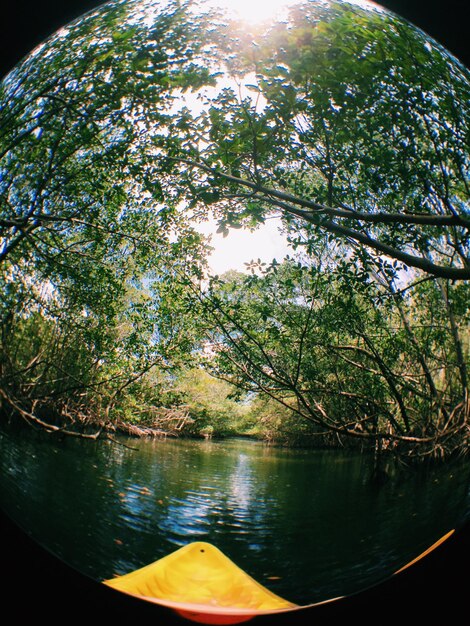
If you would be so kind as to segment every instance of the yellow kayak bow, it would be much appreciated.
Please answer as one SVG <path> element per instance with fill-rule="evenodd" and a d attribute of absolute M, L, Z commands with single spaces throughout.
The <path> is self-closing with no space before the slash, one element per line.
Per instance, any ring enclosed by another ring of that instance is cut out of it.
<path fill-rule="evenodd" d="M 213 545 L 203 542 L 193 542 L 147 566 L 122 576 L 104 581 L 105 584 L 125 593 L 172 608 L 185 617 L 194 621 L 207 624 L 232 624 L 246 621 L 258 615 L 294 609 L 296 605 L 276 595 L 264 587 L 248 575 Z"/>
<path fill-rule="evenodd" d="M 300 606 L 292 603 L 274 594 L 248 575 L 213 545 L 203 542 L 194 542 L 183 547 L 149 565 L 125 575 L 103 581 L 108 586 L 141 599 L 168 607 L 187 619 L 204 624 L 234 624 L 247 621 L 259 615 L 291 611 L 328 603 L 340 599 L 334 598 L 313 604 Z M 418 556 L 395 572 L 396 575 L 411 566 L 437 548 L 454 533 L 452 529 Z"/>

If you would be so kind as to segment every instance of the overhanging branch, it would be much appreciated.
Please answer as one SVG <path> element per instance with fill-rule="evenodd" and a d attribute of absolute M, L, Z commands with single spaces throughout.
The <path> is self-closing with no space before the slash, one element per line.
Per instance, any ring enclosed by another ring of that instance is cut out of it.
<path fill-rule="evenodd" d="M 344 208 L 333 208 L 281 191 L 274 189 L 246 179 L 228 174 L 205 164 L 188 159 L 175 157 L 170 160 L 194 167 L 223 180 L 252 190 L 260 200 L 267 202 L 288 214 L 293 215 L 343 238 L 352 240 L 411 267 L 417 268 L 432 276 L 452 280 L 470 280 L 470 266 L 458 267 L 439 265 L 426 258 L 408 253 L 398 248 L 380 241 L 357 229 L 339 223 L 330 218 L 356 220 L 359 227 L 361 223 L 372 224 L 409 224 L 419 226 L 425 225 L 441 228 L 451 226 L 459 226 L 470 230 L 470 220 L 458 215 L 397 214 L 380 212 L 376 213 L 366 213 Z"/>

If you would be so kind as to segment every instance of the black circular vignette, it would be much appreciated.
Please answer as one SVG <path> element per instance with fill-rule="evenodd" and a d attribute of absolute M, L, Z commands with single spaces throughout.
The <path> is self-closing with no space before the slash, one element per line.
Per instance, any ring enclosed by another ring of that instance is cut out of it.
<path fill-rule="evenodd" d="M 190 624 L 167 609 L 126 596 L 94 581 L 74 570 L 41 547 L 0 510 L 0 526 L 2 542 L 1 574 L 2 619 L 8 618 L 5 623 L 25 623 L 45 617 L 50 625 L 61 624 L 72 617 L 77 621 L 103 618 L 108 622 L 143 624 Z M 363 624 L 378 626 L 405 620 L 410 623 L 415 619 L 423 623 L 429 620 L 435 624 L 440 617 L 450 624 L 458 624 L 468 609 L 468 585 L 467 564 L 470 551 L 470 524 L 468 523 L 435 551 L 406 571 L 354 596 L 325 605 L 290 614 L 256 619 L 253 623 L 270 626 L 288 625 L 327 624 L 358 620 Z M 96 0 L 11 0 L 2 9 L 0 24 L 0 73 L 2 77 L 37 45 L 63 25 L 103 3 Z M 406 18 L 438 41 L 463 63 L 470 67 L 467 21 L 468 0 L 384 0 L 378 3 Z"/>

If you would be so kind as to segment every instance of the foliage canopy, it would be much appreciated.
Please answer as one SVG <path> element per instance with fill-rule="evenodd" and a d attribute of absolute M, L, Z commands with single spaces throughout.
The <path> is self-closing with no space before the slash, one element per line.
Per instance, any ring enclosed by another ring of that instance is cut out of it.
<path fill-rule="evenodd" d="M 30 421 L 77 419 L 105 425 L 117 421 L 140 402 L 147 416 L 167 398 L 163 390 L 189 378 L 185 369 L 200 365 L 247 393 L 270 398 L 291 415 L 307 419 L 316 436 L 365 439 L 383 447 L 442 454 L 467 447 L 469 410 L 468 375 L 469 183 L 470 72 L 416 28 L 378 8 L 367 9 L 346 1 L 298 2 L 282 20 L 249 27 L 202 2 L 129 0 L 110 2 L 58 32 L 15 68 L 0 85 L 0 261 L 2 349 L 0 359 L 1 398 L 6 411 L 17 411 Z M 294 255 L 264 268 L 253 265 L 251 276 L 211 277 L 207 261 L 210 244 L 200 232 L 200 223 L 214 218 L 225 237 L 236 228 L 256 228 L 277 215 Z"/>

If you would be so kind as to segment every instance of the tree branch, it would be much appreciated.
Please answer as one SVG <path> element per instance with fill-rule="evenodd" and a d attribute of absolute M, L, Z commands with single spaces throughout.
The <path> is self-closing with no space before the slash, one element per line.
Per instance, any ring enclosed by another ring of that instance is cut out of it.
<path fill-rule="evenodd" d="M 182 158 L 168 157 L 172 160 L 200 169 L 205 172 L 229 182 L 251 189 L 260 195 L 260 200 L 265 201 L 288 213 L 344 238 L 352 240 L 371 248 L 377 252 L 397 260 L 410 267 L 414 267 L 434 276 L 454 280 L 470 280 L 470 265 L 465 267 L 454 267 L 437 265 L 424 257 L 416 256 L 373 238 L 368 234 L 325 218 L 325 216 L 356 220 L 360 226 L 360 222 L 382 224 L 402 224 L 425 225 L 438 227 L 451 226 L 459 226 L 470 229 L 470 220 L 456 215 L 399 214 L 385 213 L 367 213 L 346 209 L 333 208 L 298 197 L 291 194 L 267 187 L 246 179 L 227 174 L 205 164 Z"/>

